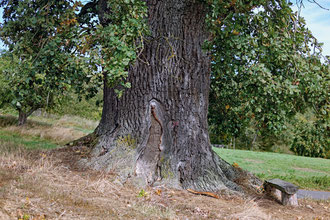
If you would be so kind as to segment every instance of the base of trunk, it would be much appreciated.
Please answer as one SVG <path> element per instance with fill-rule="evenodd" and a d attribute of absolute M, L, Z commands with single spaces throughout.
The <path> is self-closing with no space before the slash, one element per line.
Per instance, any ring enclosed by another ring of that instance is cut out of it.
<path fill-rule="evenodd" d="M 239 168 L 235 168 L 212 152 L 211 159 L 206 157 L 202 159 L 200 164 L 196 165 L 194 173 L 199 173 L 199 175 L 187 176 L 183 167 L 178 164 L 173 164 L 174 160 L 166 159 L 162 158 L 158 163 L 154 172 L 139 172 L 138 168 L 140 153 L 139 153 L 133 138 L 129 137 L 117 136 L 115 131 L 112 135 L 106 135 L 98 136 L 94 134 L 89 135 L 70 144 L 74 151 L 81 153 L 81 158 L 77 163 L 78 167 L 84 169 L 90 169 L 114 173 L 118 175 L 118 180 L 123 184 L 128 180 L 132 181 L 137 187 L 154 186 L 164 185 L 168 187 L 179 189 L 191 189 L 203 192 L 217 192 L 225 190 L 233 191 L 242 193 L 247 190 L 256 192 L 263 182 L 252 174 Z M 109 148 L 104 146 L 112 146 Z"/>

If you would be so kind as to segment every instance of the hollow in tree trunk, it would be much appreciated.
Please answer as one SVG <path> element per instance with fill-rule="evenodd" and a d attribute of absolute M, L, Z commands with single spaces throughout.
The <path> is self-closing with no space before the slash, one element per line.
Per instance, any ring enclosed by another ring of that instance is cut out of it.
<path fill-rule="evenodd" d="M 207 120 L 210 77 L 210 58 L 202 49 L 202 45 L 208 37 L 205 24 L 205 6 L 200 1 L 169 0 L 165 1 L 148 1 L 149 21 L 151 35 L 145 42 L 145 48 L 139 60 L 130 68 L 128 80 L 131 84 L 131 88 L 126 90 L 123 96 L 119 99 L 115 94 L 114 89 L 104 86 L 104 102 L 102 118 L 100 123 L 94 134 L 97 136 L 97 141 L 92 150 L 89 158 L 79 161 L 84 165 L 92 168 L 118 172 L 123 179 L 134 177 L 149 185 L 163 183 L 176 187 L 190 188 L 201 191 L 217 191 L 223 189 L 241 190 L 239 186 L 233 181 L 239 177 L 239 172 L 230 165 L 218 157 L 211 149 L 209 138 Z"/>

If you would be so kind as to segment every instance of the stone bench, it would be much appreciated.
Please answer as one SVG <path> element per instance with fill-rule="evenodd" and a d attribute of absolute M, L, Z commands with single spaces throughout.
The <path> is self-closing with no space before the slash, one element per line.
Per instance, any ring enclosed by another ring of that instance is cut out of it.
<path fill-rule="evenodd" d="M 297 197 L 298 186 L 295 185 L 291 183 L 278 179 L 273 179 L 265 181 L 264 186 L 266 193 L 278 199 L 283 205 L 287 205 L 298 206 L 298 202 Z"/>

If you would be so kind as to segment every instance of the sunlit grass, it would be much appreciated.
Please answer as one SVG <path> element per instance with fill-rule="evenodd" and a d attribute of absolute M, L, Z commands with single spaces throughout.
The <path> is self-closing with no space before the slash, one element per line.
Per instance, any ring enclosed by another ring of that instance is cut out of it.
<path fill-rule="evenodd" d="M 38 137 L 24 136 L 19 135 L 19 134 L 8 131 L 0 130 L 0 138 L 1 142 L 10 143 L 14 144 L 21 145 L 28 149 L 52 149 L 57 147 L 59 146 L 46 140 L 44 140 Z"/>
<path fill-rule="evenodd" d="M 284 154 L 265 152 L 258 152 L 242 150 L 223 149 L 213 148 L 214 151 L 222 158 L 231 164 L 236 163 L 242 168 L 247 170 L 255 174 L 262 179 L 266 179 L 279 178 L 294 183 L 302 188 L 311 189 L 330 190 L 330 160 L 327 159 L 306 157 Z"/>
<path fill-rule="evenodd" d="M 59 117 L 50 115 L 49 117 L 33 116 L 29 118 L 27 124 L 22 127 L 16 126 L 17 122 L 17 118 L 13 115 L 0 115 L 0 140 L 26 146 L 26 148 L 33 149 L 51 149 L 78 139 L 90 133 L 92 133 L 97 125 L 98 122 L 80 118 L 75 116 L 65 116 Z"/>

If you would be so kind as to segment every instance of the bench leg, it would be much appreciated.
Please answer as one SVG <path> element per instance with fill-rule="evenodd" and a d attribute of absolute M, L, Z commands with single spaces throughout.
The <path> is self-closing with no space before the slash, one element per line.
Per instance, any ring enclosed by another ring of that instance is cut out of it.
<path fill-rule="evenodd" d="M 291 195 L 284 192 L 282 192 L 282 204 L 285 205 L 298 206 L 297 194 L 295 194 Z"/>
<path fill-rule="evenodd" d="M 269 185 L 267 185 L 265 189 L 266 193 L 271 196 L 275 197 L 278 201 L 281 201 L 282 200 L 282 196 L 281 191 Z"/>

